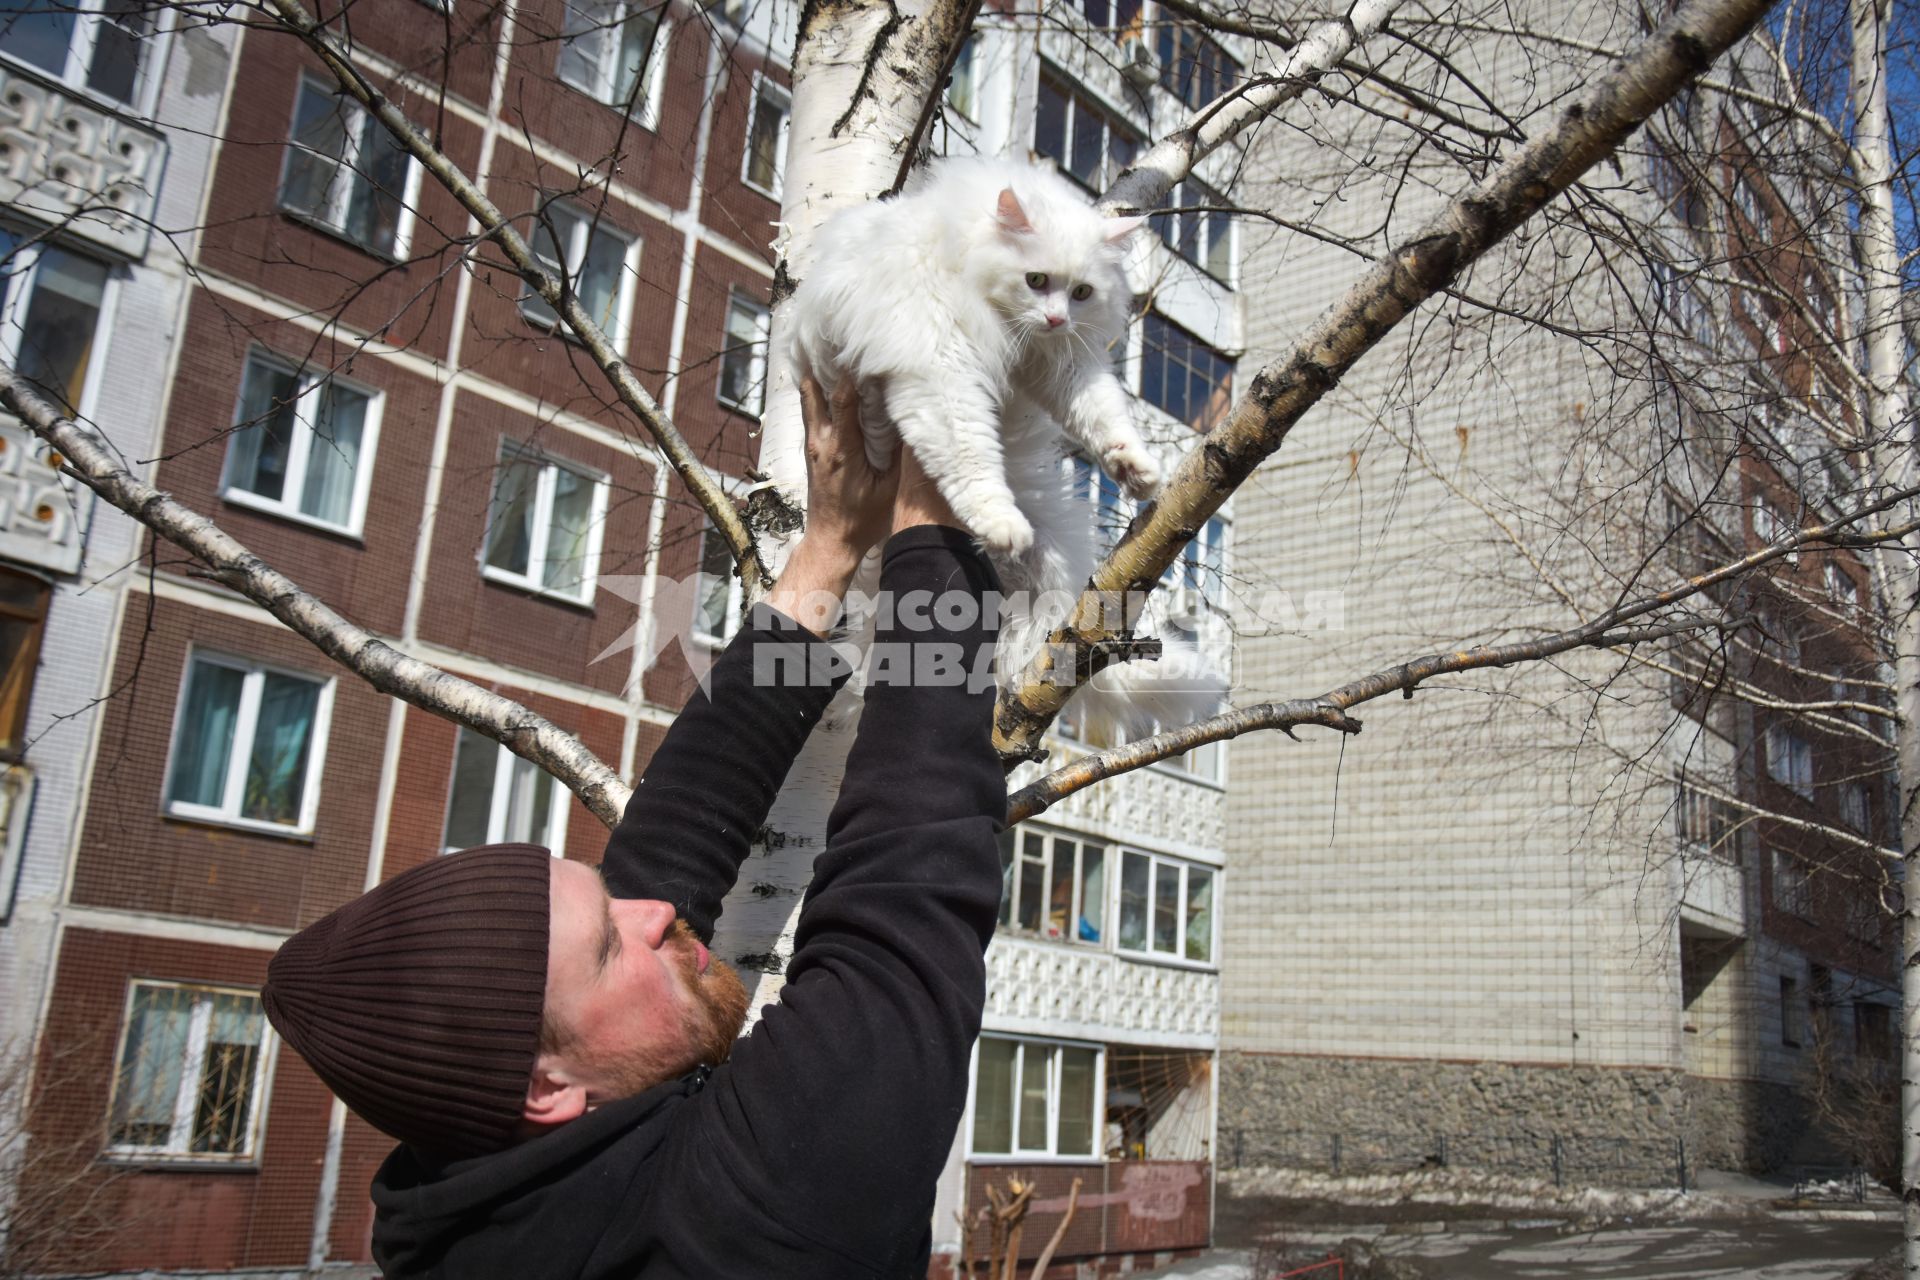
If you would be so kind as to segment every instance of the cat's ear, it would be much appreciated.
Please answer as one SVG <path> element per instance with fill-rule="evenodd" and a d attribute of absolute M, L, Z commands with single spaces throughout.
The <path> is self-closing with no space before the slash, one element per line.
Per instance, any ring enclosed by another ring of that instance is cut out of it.
<path fill-rule="evenodd" d="M 1032 234 L 1034 229 L 1024 209 L 1011 187 L 1001 189 L 998 197 L 996 215 L 1000 228 L 1010 234 Z"/>
<path fill-rule="evenodd" d="M 1147 221 L 1143 216 L 1110 218 L 1106 220 L 1106 241 L 1111 244 L 1124 244 L 1133 233 Z"/>

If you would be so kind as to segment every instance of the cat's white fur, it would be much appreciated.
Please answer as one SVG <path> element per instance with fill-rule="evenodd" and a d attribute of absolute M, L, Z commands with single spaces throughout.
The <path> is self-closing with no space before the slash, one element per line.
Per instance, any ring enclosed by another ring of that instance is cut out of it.
<path fill-rule="evenodd" d="M 1069 494 L 1061 430 L 1132 495 L 1146 499 L 1158 489 L 1161 468 L 1133 423 L 1130 397 L 1114 374 L 1108 347 L 1125 332 L 1130 298 L 1122 267 L 1127 240 L 1143 219 L 1103 217 L 1055 171 L 1006 160 L 952 159 L 934 163 L 898 198 L 854 207 L 831 217 L 816 233 L 814 261 L 790 303 L 793 364 L 832 391 L 846 377 L 858 381 L 870 456 L 883 466 L 903 439 L 954 510 L 992 554 L 1008 591 L 1055 604 L 1008 622 L 1001 637 L 1003 679 L 1012 680 L 1063 616 L 1060 604 L 1082 591 L 1097 560 L 1091 507 Z M 1090 715 L 1133 733 L 1154 719 L 1171 728 L 1214 710 L 1225 683 L 1198 661 L 1190 643 L 1168 636 L 1161 661 L 1116 664 L 1079 696 Z"/>

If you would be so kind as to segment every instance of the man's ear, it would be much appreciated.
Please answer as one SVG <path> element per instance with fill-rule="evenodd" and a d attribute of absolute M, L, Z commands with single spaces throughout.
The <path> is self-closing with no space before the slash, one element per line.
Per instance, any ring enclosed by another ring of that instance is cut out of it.
<path fill-rule="evenodd" d="M 587 1092 L 585 1086 L 575 1081 L 570 1070 L 553 1054 L 542 1052 L 537 1058 L 528 1083 L 523 1109 L 523 1120 L 536 1127 L 545 1128 L 565 1123 L 579 1117 L 588 1109 Z"/>

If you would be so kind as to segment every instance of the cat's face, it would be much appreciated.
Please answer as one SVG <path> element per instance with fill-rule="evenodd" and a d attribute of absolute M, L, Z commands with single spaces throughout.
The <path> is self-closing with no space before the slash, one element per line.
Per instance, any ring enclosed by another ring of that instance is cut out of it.
<path fill-rule="evenodd" d="M 1143 220 L 1138 218 L 1105 218 L 1089 207 L 1051 204 L 1030 214 L 1010 188 L 1000 191 L 996 211 L 1000 251 L 986 264 L 989 293 L 1012 327 L 1034 340 L 1105 344 L 1113 335 L 1115 322 L 1126 314 L 1125 283 L 1121 262 L 1125 242 Z"/>

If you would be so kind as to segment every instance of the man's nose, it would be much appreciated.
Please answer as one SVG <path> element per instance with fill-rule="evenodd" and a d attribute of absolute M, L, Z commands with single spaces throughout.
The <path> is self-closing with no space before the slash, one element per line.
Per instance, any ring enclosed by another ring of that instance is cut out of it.
<path fill-rule="evenodd" d="M 677 915 L 673 905 L 662 900 L 630 900 L 622 905 L 622 909 L 631 919 L 641 941 L 650 949 L 656 949 L 661 946 Z"/>

